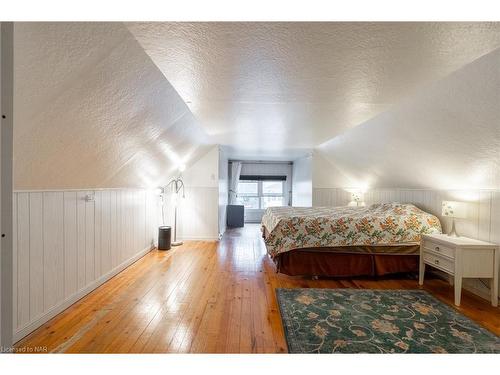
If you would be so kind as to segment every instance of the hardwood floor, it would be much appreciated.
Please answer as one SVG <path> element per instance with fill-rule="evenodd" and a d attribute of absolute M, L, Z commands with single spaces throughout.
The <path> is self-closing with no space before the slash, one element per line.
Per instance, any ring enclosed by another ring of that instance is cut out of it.
<path fill-rule="evenodd" d="M 212 242 L 192 241 L 170 251 L 153 251 L 19 342 L 17 348 L 46 347 L 49 352 L 87 353 L 192 352 L 215 353 L 271 353 L 287 351 L 274 289 L 279 287 L 356 288 L 372 288 L 385 289 L 418 288 L 417 281 L 410 278 L 334 280 L 313 280 L 276 274 L 274 266 L 267 256 L 258 225 L 248 225 L 247 227 L 228 231 L 220 243 Z M 464 291 L 460 311 L 495 333 L 500 334 L 500 309 L 489 306 L 489 302 Z M 453 305 L 453 289 L 442 280 L 429 278 L 425 283 L 425 289 L 444 302 Z"/>

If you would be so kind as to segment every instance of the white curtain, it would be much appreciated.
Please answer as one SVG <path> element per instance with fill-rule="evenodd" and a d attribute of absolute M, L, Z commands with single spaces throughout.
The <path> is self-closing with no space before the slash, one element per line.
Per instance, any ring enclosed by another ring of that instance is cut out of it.
<path fill-rule="evenodd" d="M 231 165 L 231 176 L 229 190 L 229 204 L 236 204 L 238 184 L 240 177 L 242 167 L 242 163 L 240 162 L 232 162 Z"/>

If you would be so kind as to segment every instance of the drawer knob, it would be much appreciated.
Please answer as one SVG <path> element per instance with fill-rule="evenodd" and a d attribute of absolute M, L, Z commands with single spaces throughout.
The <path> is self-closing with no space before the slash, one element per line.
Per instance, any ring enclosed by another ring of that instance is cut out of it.
<path fill-rule="evenodd" d="M 439 260 L 435 260 L 434 262 L 435 264 L 439 264 Z"/>
<path fill-rule="evenodd" d="M 435 249 L 436 251 L 440 251 L 440 250 L 439 246 L 436 246 Z"/>

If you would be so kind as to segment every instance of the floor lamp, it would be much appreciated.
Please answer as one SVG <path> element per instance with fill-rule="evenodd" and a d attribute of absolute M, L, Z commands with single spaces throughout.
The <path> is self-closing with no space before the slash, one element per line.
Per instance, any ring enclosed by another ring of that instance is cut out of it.
<path fill-rule="evenodd" d="M 178 195 L 182 190 L 182 198 L 185 198 L 184 184 L 180 176 L 171 180 L 167 185 L 167 187 L 170 187 L 173 194 L 172 197 L 172 201 L 174 205 L 174 239 L 171 245 L 176 246 L 182 245 L 183 241 L 177 241 L 177 219 L 178 199 Z"/>

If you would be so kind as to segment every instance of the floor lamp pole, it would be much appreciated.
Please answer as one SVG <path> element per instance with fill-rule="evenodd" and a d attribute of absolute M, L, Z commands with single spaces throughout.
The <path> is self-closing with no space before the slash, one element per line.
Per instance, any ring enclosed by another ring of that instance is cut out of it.
<path fill-rule="evenodd" d="M 173 242 L 170 244 L 173 246 L 178 246 L 183 244 L 183 242 L 177 240 L 177 216 L 179 192 L 182 190 L 182 198 L 184 198 L 184 184 L 180 176 L 179 177 L 171 180 L 167 186 L 167 187 L 171 187 L 171 190 L 173 194 L 172 198 L 174 199 L 172 200 L 174 207 L 174 235 Z"/>
<path fill-rule="evenodd" d="M 174 240 L 171 245 L 174 246 L 178 246 L 183 244 L 183 242 L 181 241 L 177 241 L 177 204 L 175 204 L 174 213 Z"/>

